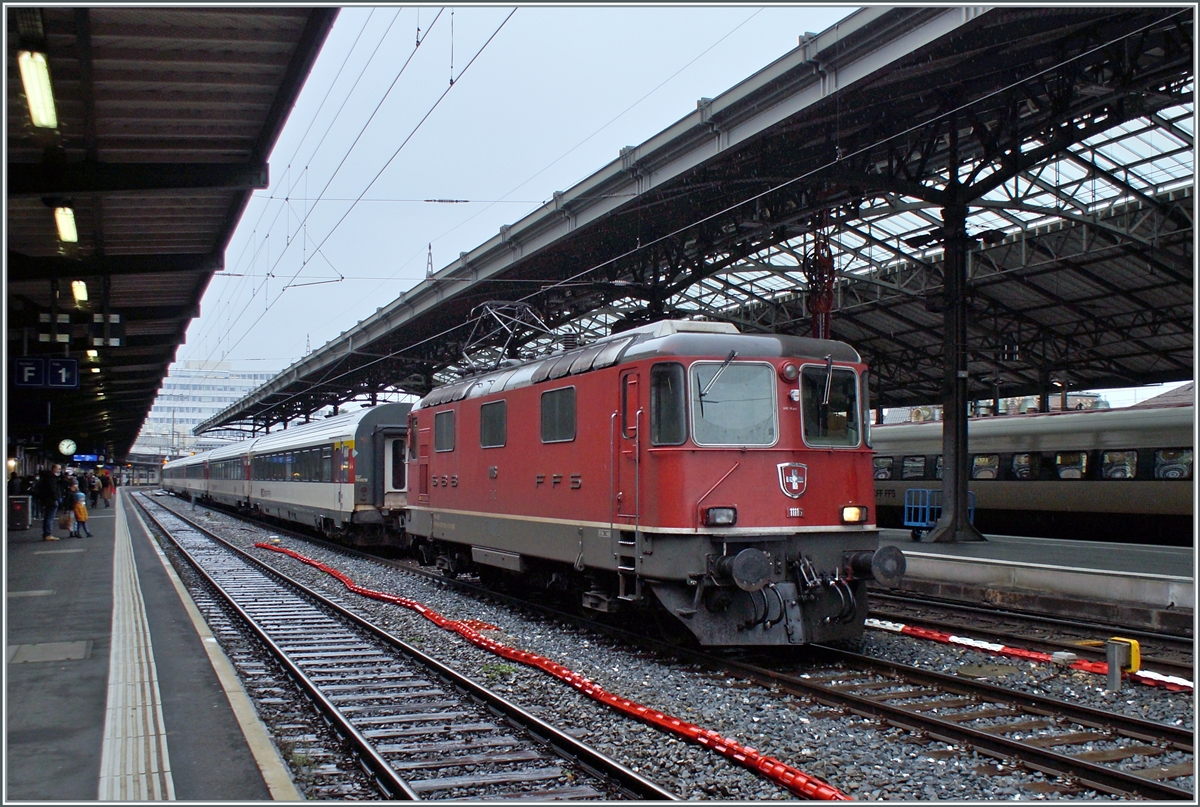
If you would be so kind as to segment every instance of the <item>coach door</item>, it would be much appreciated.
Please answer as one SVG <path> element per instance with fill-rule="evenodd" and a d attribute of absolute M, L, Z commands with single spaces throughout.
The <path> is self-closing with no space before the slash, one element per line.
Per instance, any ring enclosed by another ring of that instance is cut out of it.
<path fill-rule="evenodd" d="M 392 429 L 383 433 L 382 467 L 377 475 L 382 481 L 383 491 L 383 507 L 390 509 L 403 508 L 406 504 L 407 480 L 407 443 L 404 432 Z"/>
<path fill-rule="evenodd" d="M 620 389 L 620 403 L 614 425 L 615 435 L 615 505 L 616 521 L 620 524 L 636 524 L 640 513 L 640 432 L 642 412 L 640 402 L 640 381 L 638 371 L 628 371 L 621 376 Z"/>

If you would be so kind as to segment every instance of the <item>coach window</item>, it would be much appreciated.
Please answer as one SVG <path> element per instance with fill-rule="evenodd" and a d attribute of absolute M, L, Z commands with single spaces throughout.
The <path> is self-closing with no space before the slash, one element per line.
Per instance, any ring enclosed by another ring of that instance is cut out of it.
<path fill-rule="evenodd" d="M 501 400 L 485 404 L 480 407 L 480 444 L 482 448 L 502 447 L 506 445 L 506 400 Z"/>
<path fill-rule="evenodd" d="M 1055 467 L 1059 479 L 1070 480 L 1083 479 L 1087 470 L 1087 454 L 1083 452 L 1061 452 L 1056 454 L 1055 461 Z"/>
<path fill-rule="evenodd" d="M 321 449 L 321 480 L 326 483 L 332 482 L 332 471 L 333 467 L 332 446 L 326 446 Z"/>
<path fill-rule="evenodd" d="M 454 410 L 447 410 L 436 414 L 434 419 L 435 447 L 435 452 L 448 452 L 453 451 L 455 442 Z"/>
<path fill-rule="evenodd" d="M 1029 480 L 1037 478 L 1037 471 L 1039 459 L 1037 454 L 1027 453 L 1015 453 L 1012 459 L 1012 472 L 1014 477 L 1020 480 Z"/>
<path fill-rule="evenodd" d="M 576 433 L 576 403 L 574 386 L 543 393 L 541 397 L 541 438 L 544 443 L 573 441 Z"/>
<path fill-rule="evenodd" d="M 1191 449 L 1155 450 L 1155 479 L 1183 480 L 1192 478 L 1193 453 Z"/>
<path fill-rule="evenodd" d="M 1137 466 L 1137 451 L 1104 451 L 1101 456 L 1101 478 L 1114 480 L 1135 479 Z"/>
<path fill-rule="evenodd" d="M 653 364 L 650 379 L 650 428 L 652 445 L 680 445 L 686 440 L 686 421 L 684 396 L 685 384 L 684 370 L 682 365 L 675 363 Z"/>
<path fill-rule="evenodd" d="M 893 478 L 894 457 L 877 457 L 874 458 L 874 480 L 889 480 Z"/>
<path fill-rule="evenodd" d="M 997 479 L 999 475 L 1000 459 L 999 455 L 994 454 L 992 455 L 975 455 L 972 460 L 971 478 L 978 480 L 993 480 Z"/>
<path fill-rule="evenodd" d="M 915 479 L 921 479 L 925 477 L 926 460 L 925 456 L 907 456 L 903 458 L 902 473 L 902 479 L 906 480 Z"/>
<path fill-rule="evenodd" d="M 939 454 L 936 459 L 935 470 L 935 479 L 941 480 L 943 476 L 943 457 Z"/>

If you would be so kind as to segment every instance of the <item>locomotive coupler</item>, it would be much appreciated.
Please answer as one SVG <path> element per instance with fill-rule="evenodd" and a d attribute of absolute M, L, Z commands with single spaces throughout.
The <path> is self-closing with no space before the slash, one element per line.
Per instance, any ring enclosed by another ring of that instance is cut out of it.
<path fill-rule="evenodd" d="M 847 576 L 863 580 L 869 576 L 882 585 L 894 586 L 904 574 L 906 569 L 906 560 L 902 552 L 894 545 L 887 545 L 872 552 L 868 550 L 850 553 L 845 556 Z"/>

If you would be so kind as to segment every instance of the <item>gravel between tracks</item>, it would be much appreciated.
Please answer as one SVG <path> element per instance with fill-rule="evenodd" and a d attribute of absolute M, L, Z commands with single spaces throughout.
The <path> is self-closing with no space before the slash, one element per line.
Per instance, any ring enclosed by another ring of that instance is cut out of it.
<path fill-rule="evenodd" d="M 243 548 L 268 536 L 281 538 L 281 545 L 336 567 L 362 586 L 415 599 L 451 619 L 478 619 L 499 627 L 488 636 L 564 664 L 613 692 L 715 731 L 823 779 L 858 800 L 898 800 L 1094 799 L 1107 797 L 1089 790 L 1067 795 L 1045 787 L 1048 778 L 1039 773 L 1009 768 L 978 754 L 944 753 L 947 747 L 858 717 L 832 715 L 824 707 L 624 646 L 608 638 L 466 596 L 431 581 L 241 522 L 214 511 L 195 510 L 202 523 Z M 281 554 L 250 549 L 267 562 L 389 630 L 396 637 L 458 669 L 685 798 L 735 800 L 793 799 L 793 794 L 703 748 L 622 717 L 541 672 L 493 656 L 407 610 L 351 594 L 332 577 Z M 1128 683 L 1119 693 L 1106 693 L 1102 677 L 1054 670 L 1046 667 L 869 630 L 859 649 L 871 655 L 953 674 L 964 664 L 1003 663 L 1017 669 L 998 684 L 1188 728 L 1194 725 L 1193 696 Z M 154 501 L 179 510 L 188 506 L 174 497 L 156 497 Z M 1174 781 L 1179 787 L 1194 787 L 1190 779 Z"/>

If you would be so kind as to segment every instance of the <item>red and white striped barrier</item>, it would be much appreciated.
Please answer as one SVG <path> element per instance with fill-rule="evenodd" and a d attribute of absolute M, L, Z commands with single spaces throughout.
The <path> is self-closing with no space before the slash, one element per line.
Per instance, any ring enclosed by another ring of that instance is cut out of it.
<path fill-rule="evenodd" d="M 504 658 L 537 668 L 567 683 L 589 697 L 625 714 L 643 721 L 657 728 L 708 748 L 786 788 L 800 797 L 816 800 L 851 800 L 848 795 L 819 779 L 711 731 L 610 693 L 577 673 L 547 658 L 502 644 L 480 634 L 477 627 L 493 628 L 476 620 L 449 620 L 416 600 L 360 587 L 344 574 L 320 562 L 279 546 L 256 542 L 255 547 L 283 553 L 332 576 L 344 584 L 353 593 L 398 605 L 415 611 L 444 629 L 456 632 L 471 643 Z"/>
<path fill-rule="evenodd" d="M 943 632 L 889 621 L 868 618 L 864 621 L 866 627 L 915 637 L 937 642 L 962 646 L 990 653 L 1050 664 L 1058 664 L 1052 654 L 1020 648 L 1015 648 L 987 641 L 958 636 Z M 1176 676 L 1170 676 L 1145 670 L 1124 674 L 1129 679 L 1151 686 L 1162 687 L 1172 691 L 1194 691 L 1193 682 Z M 1108 664 L 1104 662 L 1077 660 L 1066 666 L 1071 669 L 1107 676 Z"/>

